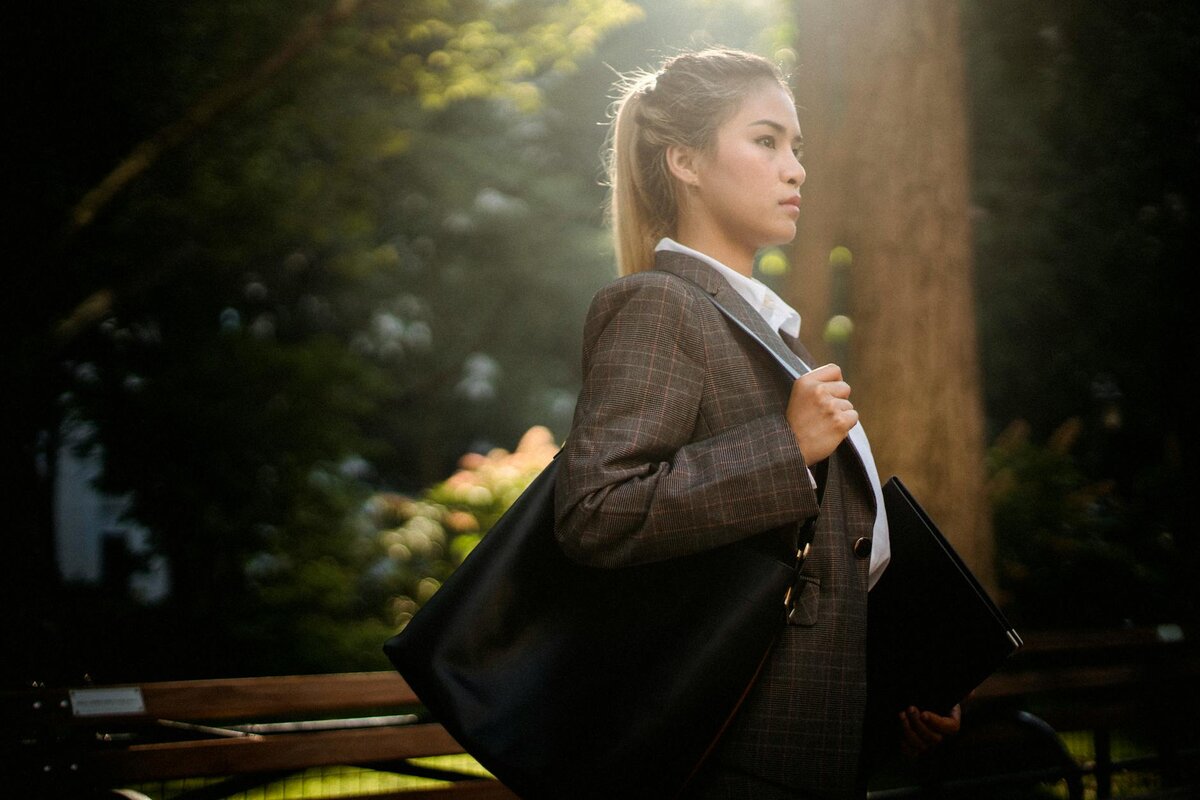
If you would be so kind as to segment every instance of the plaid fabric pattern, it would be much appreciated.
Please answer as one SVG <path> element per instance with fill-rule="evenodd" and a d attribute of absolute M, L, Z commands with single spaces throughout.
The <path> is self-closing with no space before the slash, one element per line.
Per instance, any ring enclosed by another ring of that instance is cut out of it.
<path fill-rule="evenodd" d="M 708 291 L 787 358 L 805 354 L 794 339 L 787 343 L 710 267 L 684 254 L 659 252 L 655 270 L 618 279 L 598 292 L 589 311 L 584 331 L 583 386 L 563 453 L 556 491 L 557 534 L 566 553 L 583 563 L 611 567 L 663 559 L 711 548 L 817 516 L 802 611 L 783 632 L 760 679 L 713 755 L 714 761 L 808 796 L 844 796 L 854 791 L 865 700 L 866 560 L 854 557 L 851 543 L 872 533 L 875 499 L 856 451 L 846 442 L 828 459 L 820 505 L 784 414 L 791 384 L 759 344 L 731 326 L 701 291 Z M 702 288 L 673 277 L 668 272 L 688 279 Z"/>

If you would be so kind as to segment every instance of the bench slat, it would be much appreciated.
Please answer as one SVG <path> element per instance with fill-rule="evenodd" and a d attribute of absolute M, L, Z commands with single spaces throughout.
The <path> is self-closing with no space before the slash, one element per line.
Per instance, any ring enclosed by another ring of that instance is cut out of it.
<path fill-rule="evenodd" d="M 416 696 L 397 672 L 370 672 L 325 675 L 275 677 L 269 680 L 258 678 L 154 683 L 142 685 L 148 715 L 168 719 L 214 719 L 288 715 L 299 708 L 311 713 L 334 712 L 349 709 L 418 704 Z"/>
<path fill-rule="evenodd" d="M 92 751 L 80 756 L 80 767 L 86 774 L 114 784 L 182 778 L 303 769 L 316 766 L 350 765 L 430 756 L 463 753 L 463 748 L 438 724 L 424 724 L 403 727 L 275 735 L 258 738 L 221 739 L 132 745 L 122 749 Z"/>
<path fill-rule="evenodd" d="M 51 689 L 0 693 L 0 708 L 7 714 L 28 718 L 40 718 L 58 725 L 93 727 L 110 723 L 121 725 L 150 722 L 159 719 L 191 721 L 259 721 L 272 718 L 315 718 L 325 715 L 353 716 L 352 712 L 418 706 L 420 702 L 412 690 L 397 672 L 375 672 L 158 682 L 154 683 L 107 685 L 103 689 L 139 688 L 145 705 L 145 714 L 121 714 L 75 717 L 71 714 L 68 689 Z"/>

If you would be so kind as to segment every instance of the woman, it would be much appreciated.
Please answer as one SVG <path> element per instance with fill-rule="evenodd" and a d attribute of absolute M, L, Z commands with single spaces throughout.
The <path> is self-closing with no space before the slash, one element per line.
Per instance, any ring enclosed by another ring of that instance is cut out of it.
<path fill-rule="evenodd" d="M 865 649 L 867 591 L 887 562 L 886 520 L 872 457 L 840 369 L 829 363 L 791 382 L 754 341 L 733 329 L 703 293 L 708 291 L 752 329 L 809 362 L 798 341 L 799 315 L 751 274 L 757 250 L 794 239 L 805 172 L 799 161 L 801 138 L 794 102 L 784 78 L 770 62 L 751 54 L 723 49 L 677 55 L 656 72 L 627 81 L 617 107 L 610 154 L 611 210 L 621 278 L 596 294 L 584 331 L 584 383 L 560 465 L 556 501 L 559 539 L 570 557 L 592 565 L 619 566 L 675 557 L 814 520 L 813 549 L 798 584 L 800 600 L 760 677 L 689 791 L 694 797 L 813 797 L 850 795 L 862 788 L 858 778 L 866 700 Z M 899 726 L 903 748 L 919 753 L 958 728 L 958 720 L 909 709 Z"/>

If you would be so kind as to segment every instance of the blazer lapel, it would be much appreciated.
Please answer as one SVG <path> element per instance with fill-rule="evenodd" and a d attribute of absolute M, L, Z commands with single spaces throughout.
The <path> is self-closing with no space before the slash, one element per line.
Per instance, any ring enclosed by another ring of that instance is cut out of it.
<path fill-rule="evenodd" d="M 801 373 L 810 372 L 810 367 L 781 337 L 780 333 L 769 326 L 758 312 L 713 268 L 687 255 L 670 251 L 659 251 L 656 256 L 655 268 L 668 272 L 696 284 L 716 298 L 719 303 L 734 314 L 739 322 L 751 331 L 780 358 L 790 364 Z"/>

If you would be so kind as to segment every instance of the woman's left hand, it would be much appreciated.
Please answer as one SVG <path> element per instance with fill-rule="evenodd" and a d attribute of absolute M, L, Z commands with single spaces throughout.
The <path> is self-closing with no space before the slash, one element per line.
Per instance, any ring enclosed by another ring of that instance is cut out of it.
<path fill-rule="evenodd" d="M 961 708 L 956 704 L 948 717 L 911 707 L 900 713 L 902 733 L 901 740 L 901 750 L 906 756 L 915 757 L 928 752 L 938 745 L 947 737 L 957 733 L 961 726 Z"/>

